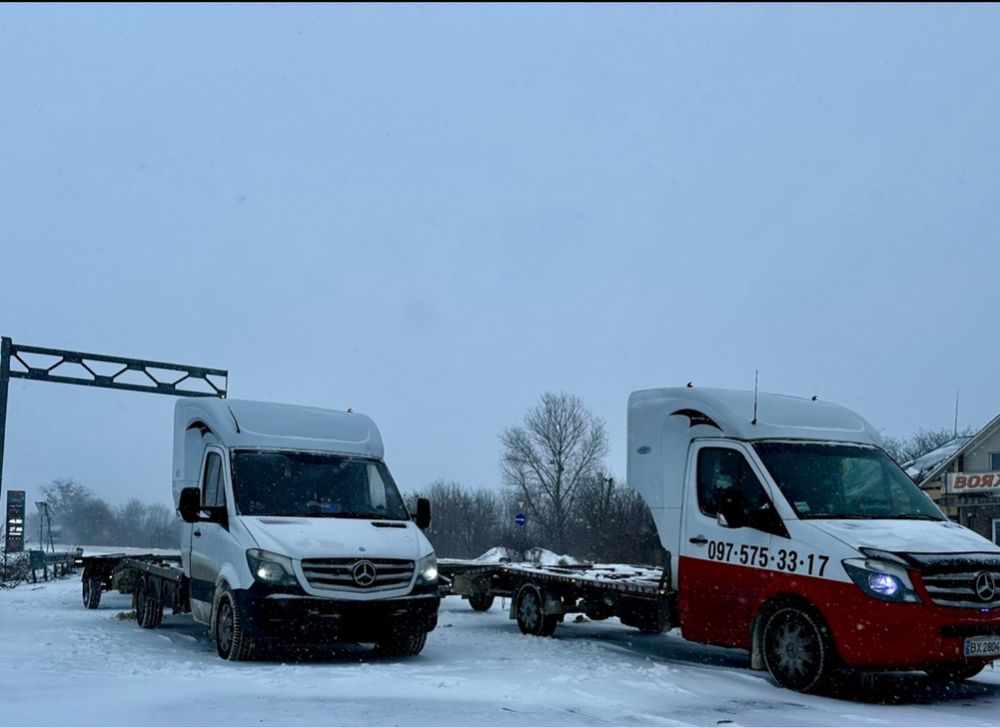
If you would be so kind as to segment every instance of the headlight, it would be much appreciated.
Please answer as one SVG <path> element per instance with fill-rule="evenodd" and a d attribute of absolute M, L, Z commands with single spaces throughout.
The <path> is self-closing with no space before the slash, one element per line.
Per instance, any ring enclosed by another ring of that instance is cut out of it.
<path fill-rule="evenodd" d="M 255 580 L 268 585 L 299 585 L 294 573 L 291 558 L 259 549 L 249 549 L 247 553 L 247 559 L 250 570 Z"/>
<path fill-rule="evenodd" d="M 438 575 L 436 556 L 432 551 L 431 553 L 417 561 L 416 566 L 417 577 L 416 582 L 417 585 L 429 585 L 436 584 Z"/>
<path fill-rule="evenodd" d="M 842 562 L 847 573 L 858 587 L 867 595 L 878 600 L 896 602 L 919 603 L 920 599 L 915 590 L 905 569 L 898 565 L 884 561 L 857 558 L 845 560 Z"/>

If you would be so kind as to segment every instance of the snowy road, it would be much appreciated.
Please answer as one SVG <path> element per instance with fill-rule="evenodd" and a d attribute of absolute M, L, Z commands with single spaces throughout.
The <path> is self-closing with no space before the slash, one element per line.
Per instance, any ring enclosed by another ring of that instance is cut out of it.
<path fill-rule="evenodd" d="M 455 596 L 444 601 L 439 625 L 420 657 L 396 661 L 377 660 L 357 649 L 297 663 L 291 660 L 228 664 L 219 660 L 205 632 L 188 617 L 167 616 L 161 629 L 149 632 L 116 615 L 131 608 L 128 597 L 106 593 L 98 611 L 83 610 L 76 578 L 0 591 L 0 684 L 3 697 L 0 719 L 2 725 L 280 725 L 711 725 L 1000 725 L 1000 671 L 989 670 L 968 683 L 935 686 L 916 674 L 882 676 L 866 687 L 859 681 L 836 697 L 804 696 L 775 687 L 765 674 L 748 670 L 745 654 L 688 644 L 674 635 L 646 636 L 611 621 L 560 626 L 555 639 L 522 636 L 497 603 L 489 613 L 476 613 Z"/>

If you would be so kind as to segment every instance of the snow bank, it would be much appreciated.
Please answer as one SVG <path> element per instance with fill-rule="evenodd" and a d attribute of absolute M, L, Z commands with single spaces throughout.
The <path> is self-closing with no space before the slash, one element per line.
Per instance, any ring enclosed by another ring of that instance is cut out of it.
<path fill-rule="evenodd" d="M 536 547 L 525 551 L 525 560 L 529 562 L 547 566 L 566 566 L 586 563 L 568 555 L 560 555 L 546 549 L 540 547 Z"/>
<path fill-rule="evenodd" d="M 529 549 L 522 554 L 510 548 L 498 546 L 492 548 L 474 560 L 480 563 L 508 563 L 525 562 L 549 566 L 566 566 L 587 563 L 568 555 L 560 555 L 540 547 L 536 547 Z"/>

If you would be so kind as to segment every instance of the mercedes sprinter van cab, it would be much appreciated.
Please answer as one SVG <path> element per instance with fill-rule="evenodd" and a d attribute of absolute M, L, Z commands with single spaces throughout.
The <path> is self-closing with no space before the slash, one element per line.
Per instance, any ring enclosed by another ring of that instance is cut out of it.
<path fill-rule="evenodd" d="M 296 406 L 207 398 L 183 398 L 176 403 L 173 484 L 175 502 L 184 522 L 181 535 L 182 565 L 188 580 L 193 619 L 211 627 L 220 657 L 233 660 L 250 658 L 256 645 L 271 641 L 374 643 L 384 655 L 418 654 L 436 623 L 439 602 L 435 553 L 422 531 L 430 522 L 429 503 L 421 499 L 416 517 L 410 516 L 383 459 L 383 443 L 373 420 L 361 414 Z"/>
<path fill-rule="evenodd" d="M 806 692 L 819 688 L 837 665 L 875 670 L 921 670 L 941 679 L 963 679 L 977 674 L 1000 653 L 1000 547 L 948 519 L 882 449 L 879 434 L 860 416 L 836 404 L 778 395 L 687 387 L 641 391 L 631 394 L 628 407 L 628 479 L 650 505 L 663 546 L 670 554 L 671 583 L 682 636 L 698 642 L 750 650 L 753 667 L 768 670 L 780 685 Z"/>

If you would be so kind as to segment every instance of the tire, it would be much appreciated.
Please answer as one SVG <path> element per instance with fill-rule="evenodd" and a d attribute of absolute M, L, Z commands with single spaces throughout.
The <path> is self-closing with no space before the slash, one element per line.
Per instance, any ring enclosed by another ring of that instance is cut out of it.
<path fill-rule="evenodd" d="M 484 612 L 490 609 L 494 602 L 494 595 L 487 592 L 478 592 L 469 596 L 468 601 L 472 609 L 478 612 Z"/>
<path fill-rule="evenodd" d="M 386 657 L 406 657 L 418 655 L 425 646 L 427 635 L 426 631 L 409 634 L 394 636 L 376 643 L 374 649 L 375 654 Z"/>
<path fill-rule="evenodd" d="M 939 682 L 960 681 L 968 679 L 977 675 L 985 668 L 988 663 L 982 662 L 958 662 L 954 663 L 947 663 L 927 668 L 924 671 L 932 681 Z"/>
<path fill-rule="evenodd" d="M 102 584 L 100 579 L 95 577 L 86 577 L 82 579 L 82 597 L 85 608 L 90 609 L 97 609 L 100 603 L 102 592 Z"/>
<path fill-rule="evenodd" d="M 246 631 L 245 620 L 230 592 L 224 592 L 217 605 L 213 631 L 218 654 L 223 659 L 230 661 L 242 661 L 251 659 L 253 651 L 253 643 Z"/>
<path fill-rule="evenodd" d="M 774 680 L 783 687 L 805 693 L 814 692 L 827 684 L 834 668 L 835 655 L 828 629 L 815 615 L 802 609 L 788 606 L 780 608 L 767 619 L 763 634 L 763 649 L 764 663 Z"/>
<path fill-rule="evenodd" d="M 559 615 L 546 615 L 542 612 L 544 603 L 541 590 L 535 584 L 529 583 L 521 587 L 517 593 L 516 619 L 520 630 L 523 634 L 548 637 L 553 634 L 559 622 Z"/>
<path fill-rule="evenodd" d="M 665 612 L 661 610 L 657 610 L 654 614 L 648 615 L 636 626 L 642 634 L 654 635 L 662 634 L 670 625 L 669 620 Z"/>
<path fill-rule="evenodd" d="M 134 602 L 137 623 L 144 629 L 154 629 L 162 624 L 163 610 L 163 605 L 157 600 L 150 598 L 148 580 L 144 577 L 138 580 L 135 587 Z"/>

